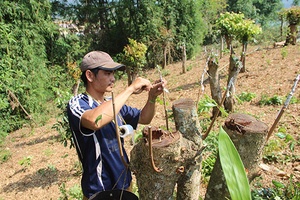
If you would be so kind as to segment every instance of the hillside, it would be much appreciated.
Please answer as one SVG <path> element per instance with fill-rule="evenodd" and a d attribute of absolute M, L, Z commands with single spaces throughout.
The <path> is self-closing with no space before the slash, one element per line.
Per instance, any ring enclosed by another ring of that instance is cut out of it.
<path fill-rule="evenodd" d="M 62 196 L 62 192 L 71 188 L 78 191 L 73 185 L 80 185 L 80 168 L 75 150 L 63 146 L 58 140 L 60 135 L 50 127 L 56 122 L 54 117 L 45 126 L 37 128 L 25 127 L 10 134 L 7 138 L 4 148 L 10 152 L 11 156 L 9 160 L 1 164 L 0 185 L 0 200 L 21 199 L 27 200 L 36 199 L 57 199 Z M 236 87 L 236 94 L 241 94 L 242 92 L 253 93 L 257 96 L 249 102 L 245 102 L 236 105 L 236 112 L 246 113 L 255 117 L 264 122 L 271 127 L 282 105 L 269 105 L 261 106 L 257 103 L 264 97 L 281 97 L 284 103 L 286 95 L 290 92 L 297 74 L 300 74 L 300 44 L 281 48 L 258 49 L 257 47 L 250 47 L 246 59 L 247 72 L 239 74 Z M 287 184 L 292 173 L 295 180 L 300 180 L 300 145 L 299 141 L 300 117 L 300 86 L 298 85 L 295 96 L 298 102 L 290 105 L 277 125 L 296 141 L 294 153 L 289 150 L 288 143 L 284 143 L 279 149 L 273 149 L 275 156 L 281 155 L 287 158 L 282 161 L 274 163 L 265 163 L 271 170 L 263 170 L 258 183 L 263 187 L 271 187 L 273 179 Z M 196 102 L 200 93 L 200 100 L 204 94 L 211 95 L 208 82 L 204 81 L 205 90 L 203 94 L 199 83 L 205 66 L 205 60 L 203 55 L 187 62 L 188 70 L 185 74 L 181 73 L 181 63 L 169 65 L 164 71 L 165 78 L 168 82 L 167 88 L 171 92 L 167 95 L 168 109 L 171 109 L 172 102 L 180 98 L 191 98 Z M 139 95 L 132 95 L 127 104 L 140 108 L 142 107 L 147 97 L 146 92 Z M 152 123 L 153 126 L 165 126 L 164 109 L 162 105 L 158 104 L 157 112 Z M 222 71 L 222 87 L 225 87 L 228 62 L 228 54 L 219 60 Z M 143 76 L 153 81 L 160 78 L 156 70 L 143 72 Z M 116 84 L 116 93 L 122 89 L 127 84 L 127 80 L 119 80 Z M 216 121 L 213 132 L 217 130 L 219 126 L 223 124 L 225 118 L 220 118 Z M 202 183 L 201 192 L 204 196 L 206 185 Z M 278 138 L 273 134 L 270 141 Z M 133 147 L 128 144 L 128 151 Z M 170 122 L 174 129 L 174 123 Z"/>

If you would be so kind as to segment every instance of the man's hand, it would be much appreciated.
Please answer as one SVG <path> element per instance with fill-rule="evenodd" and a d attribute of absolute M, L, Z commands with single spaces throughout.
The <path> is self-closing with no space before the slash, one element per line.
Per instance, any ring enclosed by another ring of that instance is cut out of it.
<path fill-rule="evenodd" d="M 149 92 L 149 97 L 151 97 L 155 99 L 158 96 L 163 93 L 165 87 L 167 83 L 167 81 L 163 79 L 160 79 L 156 81 L 155 82 L 152 86 L 152 87 Z"/>
<path fill-rule="evenodd" d="M 129 87 L 131 87 L 133 90 L 133 94 L 139 94 L 143 91 L 145 90 L 146 91 L 150 91 L 152 87 L 152 85 L 150 81 L 146 79 L 139 77 L 135 79 Z"/>

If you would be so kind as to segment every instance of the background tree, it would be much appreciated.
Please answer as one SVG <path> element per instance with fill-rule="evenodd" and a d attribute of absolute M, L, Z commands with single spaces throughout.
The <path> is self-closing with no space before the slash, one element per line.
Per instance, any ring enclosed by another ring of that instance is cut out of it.
<path fill-rule="evenodd" d="M 46 68 L 47 58 L 45 44 L 46 39 L 50 37 L 58 31 L 51 18 L 50 1 L 0 1 L 0 38 L 1 42 L 0 51 L 1 58 L 0 65 L 1 82 L 0 97 L 1 123 L 0 121 L 1 132 L 9 132 L 19 128 L 29 119 L 38 123 L 45 120 L 45 113 L 49 112 L 46 102 L 50 101 L 53 96 L 52 88 L 49 84 L 56 73 L 51 73 L 51 69 Z M 24 111 L 25 109 L 28 113 L 28 116 Z"/>
<path fill-rule="evenodd" d="M 156 52 L 161 52 L 162 48 L 159 41 L 160 33 L 160 28 L 163 24 L 162 17 L 162 8 L 156 5 L 156 2 L 152 0 L 138 1 L 137 3 L 133 3 L 136 1 L 126 0 L 127 1 L 122 1 L 119 7 L 117 7 L 116 12 L 117 19 L 115 28 L 114 32 L 122 34 L 126 39 L 128 44 L 127 38 L 131 38 L 141 42 L 147 46 L 147 52 L 146 57 L 148 66 L 156 66 L 162 59 L 163 55 Z M 116 34 L 116 36 L 120 34 Z"/>
<path fill-rule="evenodd" d="M 261 32 L 260 27 L 253 22 L 255 21 L 245 19 L 243 14 L 231 13 L 227 12 L 220 15 L 220 17 L 217 21 L 217 26 L 220 30 L 222 35 L 226 35 L 225 36 L 226 41 L 228 49 L 229 47 L 230 49 L 229 70 L 227 83 L 227 87 L 230 81 L 230 80 L 234 80 L 233 85 L 230 89 L 230 96 L 227 96 L 224 103 L 225 109 L 229 111 L 233 111 L 234 102 L 234 85 L 237 75 L 241 70 L 240 66 L 242 66 L 242 72 L 245 72 L 245 57 L 247 49 L 247 45 L 250 39 Z M 236 57 L 231 44 L 234 39 L 239 40 L 242 44 L 242 51 L 240 60 Z"/>
<path fill-rule="evenodd" d="M 67 0 L 50 0 L 51 6 L 51 15 L 53 20 L 58 19 L 62 20 L 75 21 L 76 19 L 76 14 L 75 6 Z"/>
<path fill-rule="evenodd" d="M 126 31 L 125 35 L 134 39 L 136 39 L 142 42 L 148 47 L 147 56 L 148 66 L 153 67 L 159 64 L 165 65 L 172 62 L 181 59 L 180 46 L 182 42 L 186 43 L 188 51 L 187 53 L 189 57 L 195 54 L 199 48 L 204 36 L 205 28 L 201 28 L 203 24 L 199 9 L 201 1 L 172 1 L 168 0 L 160 1 L 147 0 L 145 1 L 139 1 L 133 5 L 129 6 L 128 4 L 124 5 L 126 9 L 125 12 L 125 17 L 119 17 L 120 19 L 117 23 L 124 24 L 123 27 L 131 27 L 135 30 Z M 121 16 L 124 11 L 123 7 L 119 7 L 120 11 L 118 15 Z M 128 3 L 133 1 L 124 1 Z M 126 19 L 134 19 L 130 20 L 126 21 Z"/>
<path fill-rule="evenodd" d="M 256 8 L 253 4 L 255 0 L 227 0 L 227 5 L 228 3 L 227 10 L 229 12 L 238 13 L 242 13 L 248 18 L 252 18 L 256 13 Z"/>
<path fill-rule="evenodd" d="M 255 19 L 255 21 L 263 27 L 270 25 L 270 23 L 274 23 L 274 21 L 277 21 L 278 11 L 279 11 L 283 8 L 282 1 L 280 0 L 268 0 L 267 4 L 265 1 L 256 0 L 253 2 L 253 6 L 256 8 L 256 12 L 255 15 L 251 16 L 244 15 L 248 18 Z"/>
<path fill-rule="evenodd" d="M 290 7 L 292 8 L 282 10 L 279 14 L 281 16 L 288 21 L 290 30 L 287 36 L 286 40 L 286 44 L 290 44 L 295 45 L 297 41 L 297 36 L 298 32 L 297 25 L 299 25 L 300 23 L 300 6 L 293 6 L 295 7 Z"/>
<path fill-rule="evenodd" d="M 205 26 L 203 27 L 207 28 L 207 32 L 205 36 L 204 43 L 205 44 L 211 44 L 217 42 L 219 42 L 219 34 L 217 34 L 218 30 L 216 29 L 216 25 L 215 23 L 218 18 L 219 18 L 220 14 L 220 13 L 224 13 L 227 5 L 226 2 L 226 0 L 212 0 L 210 1 L 202 1 L 201 4 L 200 8 L 201 10 L 203 20 L 205 24 Z"/>
<path fill-rule="evenodd" d="M 261 33 L 262 31 L 260 27 L 261 26 L 256 25 L 253 20 L 244 19 L 242 23 L 238 25 L 237 35 L 237 39 L 242 43 L 242 51 L 240 61 L 242 62 L 242 66 L 243 66 L 240 72 L 245 72 L 246 70 L 245 62 L 246 58 L 247 46 L 249 41 L 257 35 Z"/>
<path fill-rule="evenodd" d="M 97 1 L 93 0 L 87 1 L 80 0 L 78 5 L 76 5 L 78 9 L 77 13 L 79 24 L 85 24 L 86 28 L 85 35 L 92 38 L 90 49 L 104 50 L 113 55 L 122 52 L 123 48 L 128 42 L 127 38 L 132 38 L 142 42 L 148 47 L 147 58 L 149 64 L 152 68 L 156 64 L 164 63 L 164 53 L 169 56 L 165 60 L 172 62 L 181 59 L 180 46 L 180 42 L 185 42 L 187 47 L 187 53 L 188 57 L 193 56 L 199 49 L 207 29 L 202 27 L 204 24 L 200 12 L 200 6 L 203 0 L 191 1 L 174 1 L 166 0 L 157 2 L 153 0 L 137 1 L 128 0 L 118 1 Z"/>
<path fill-rule="evenodd" d="M 232 41 L 236 38 L 239 27 L 243 22 L 244 18 L 244 14 L 239 14 L 235 13 L 225 12 L 226 13 L 222 13 L 218 19 L 217 18 L 216 25 L 217 29 L 219 29 L 221 33 L 225 38 L 227 49 L 231 49 Z"/>
<path fill-rule="evenodd" d="M 112 1 L 100 0 L 102 1 L 94 0 L 88 0 L 90 1 L 83 0 L 79 0 L 72 8 L 76 14 L 76 21 L 78 25 L 85 27 L 84 35 L 84 39 L 88 41 L 89 46 L 89 50 L 102 50 L 107 52 L 112 55 L 122 52 L 123 48 L 127 43 L 127 34 L 125 36 L 123 26 L 118 28 L 123 31 L 115 32 L 116 22 L 117 21 L 116 10 L 121 4 L 121 1 Z"/>
<path fill-rule="evenodd" d="M 122 54 L 119 54 L 119 58 L 122 62 L 122 63 L 126 65 L 126 71 L 128 78 L 128 85 L 129 85 L 133 82 L 146 63 L 146 58 L 145 53 L 146 55 L 147 47 L 142 43 L 140 43 L 134 40 L 129 38 L 129 44 L 125 46 Z"/>
<path fill-rule="evenodd" d="M 292 5 L 293 6 L 298 6 L 300 4 L 300 0 L 293 0 Z"/>
<path fill-rule="evenodd" d="M 245 19 L 244 14 L 231 13 L 227 12 L 225 13 L 220 15 L 220 17 L 217 21 L 217 26 L 220 30 L 222 35 L 224 35 L 226 40 L 227 48 L 230 49 L 233 40 L 236 39 L 242 43 L 242 50 L 241 59 L 243 66 L 243 70 L 242 68 L 241 72 L 245 72 L 245 57 L 247 49 L 248 42 L 256 35 L 257 35 L 262 32 L 261 28 L 252 20 Z"/>
<path fill-rule="evenodd" d="M 180 51 L 180 46 L 184 42 L 187 52 L 187 58 L 193 57 L 199 50 L 204 38 L 207 31 L 204 21 L 202 17 L 201 10 L 202 0 L 192 1 L 186 0 L 178 1 L 178 2 L 175 6 L 177 12 L 176 15 L 176 22 L 175 26 L 176 30 L 175 35 L 175 42 L 179 44 L 179 45 L 176 49 Z M 181 52 L 176 57 L 181 59 Z M 179 59 L 174 59 L 177 60 Z"/>
<path fill-rule="evenodd" d="M 239 13 L 243 13 L 247 19 L 254 19 L 263 26 L 267 24 L 267 23 L 276 19 L 276 13 L 283 7 L 282 4 L 281 0 L 270 0 L 266 3 L 265 1 L 257 0 L 229 0 L 227 1 L 228 5 L 227 10 L 229 12 Z"/>

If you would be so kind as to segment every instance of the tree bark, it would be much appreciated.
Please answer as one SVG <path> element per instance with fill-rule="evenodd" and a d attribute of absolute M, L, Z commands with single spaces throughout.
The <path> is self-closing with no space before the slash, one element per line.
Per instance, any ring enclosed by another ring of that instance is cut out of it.
<path fill-rule="evenodd" d="M 138 187 L 138 191 L 140 200 L 146 200 L 150 199 L 157 200 L 166 200 L 172 198 L 174 189 L 178 178 L 180 176 L 177 172 L 183 164 L 180 160 L 182 135 L 178 132 L 172 134 L 174 138 L 165 136 L 157 137 L 154 134 L 152 138 L 153 144 L 153 156 L 155 165 L 162 171 L 157 173 L 153 168 L 151 164 L 150 154 L 149 149 L 149 143 L 144 135 L 144 140 L 135 145 L 131 152 L 131 161 L 130 166 L 136 177 Z"/>
<path fill-rule="evenodd" d="M 163 57 L 164 55 L 163 59 L 164 57 L 162 69 L 165 69 L 167 65 L 167 45 L 164 45 L 163 48 Z"/>
<path fill-rule="evenodd" d="M 238 75 L 242 66 L 240 62 L 237 57 L 233 55 L 233 53 L 232 52 L 230 56 L 229 71 L 227 83 L 227 88 L 229 83 L 232 79 L 232 84 L 230 87 L 229 92 L 229 96 L 226 96 L 226 98 L 224 102 L 224 107 L 228 112 L 232 112 L 234 110 L 235 98 L 234 100 L 235 88 L 235 84 Z"/>
<path fill-rule="evenodd" d="M 184 154 L 189 156 L 185 156 L 185 170 L 179 178 L 177 184 L 177 200 L 187 200 L 185 199 L 194 200 L 198 200 L 200 195 L 201 164 L 202 158 L 201 152 L 202 150 L 201 127 L 198 120 L 197 109 L 193 100 L 189 99 L 179 99 L 173 103 L 172 111 L 173 111 L 176 129 L 181 132 L 183 137 L 189 142 L 185 143 L 190 146 L 186 146 L 187 151 L 190 147 L 190 150 Z"/>
<path fill-rule="evenodd" d="M 246 43 L 243 43 L 243 47 L 240 62 L 241 60 L 242 66 L 242 67 L 240 71 L 242 73 L 246 72 L 245 60 L 246 58 L 247 45 L 247 41 Z"/>
<path fill-rule="evenodd" d="M 219 105 L 221 104 L 222 98 L 222 94 L 220 86 L 220 81 L 219 70 L 219 66 L 216 62 L 215 59 L 211 57 L 208 62 L 208 70 L 210 87 L 212 99 Z M 218 107 L 214 107 L 212 112 L 212 116 L 215 117 L 215 116 L 218 112 Z M 219 111 L 219 115 L 221 114 Z"/>
<path fill-rule="evenodd" d="M 224 34 L 227 49 L 230 50 L 232 48 L 231 45 L 232 41 L 232 37 L 228 35 L 225 34 L 225 36 Z"/>
<path fill-rule="evenodd" d="M 182 46 L 182 72 L 183 74 L 186 73 L 186 47 L 184 43 Z"/>
<path fill-rule="evenodd" d="M 132 82 L 136 79 L 137 75 L 137 74 L 136 70 L 132 69 L 129 67 L 127 67 L 126 70 L 126 72 L 128 80 L 127 83 L 128 81 L 128 86 L 131 85 Z"/>
<path fill-rule="evenodd" d="M 220 60 L 223 56 L 224 46 L 224 39 L 222 35 L 221 34 L 220 41 Z"/>
<path fill-rule="evenodd" d="M 280 18 L 280 36 L 282 41 L 283 37 L 282 39 L 283 36 L 283 26 L 284 22 L 283 17 L 282 15 Z"/>
<path fill-rule="evenodd" d="M 240 156 L 245 168 L 249 182 L 251 182 L 259 173 L 259 165 L 262 159 L 263 148 L 265 144 L 268 131 L 268 126 L 264 123 L 255 119 L 255 118 L 245 114 L 235 113 L 237 114 L 230 114 L 226 120 L 223 127 L 226 132 L 230 137 L 234 144 Z M 205 200 L 210 200 L 223 199 L 230 198 L 225 179 L 221 166 L 219 156 L 218 156 L 212 172 L 205 197 Z"/>
<path fill-rule="evenodd" d="M 77 96 L 80 83 L 80 79 L 78 79 L 75 84 L 74 84 L 72 88 L 72 92 L 74 96 Z"/>
<path fill-rule="evenodd" d="M 286 44 L 289 44 L 296 45 L 297 39 L 297 35 L 298 33 L 297 28 L 297 24 L 291 24 L 289 25 L 290 31 L 290 32 L 287 37 L 286 42 Z"/>

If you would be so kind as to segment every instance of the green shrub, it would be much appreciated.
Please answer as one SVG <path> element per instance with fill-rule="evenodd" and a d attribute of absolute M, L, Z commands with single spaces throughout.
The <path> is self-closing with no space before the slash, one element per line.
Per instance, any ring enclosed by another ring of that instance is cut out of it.
<path fill-rule="evenodd" d="M 71 199 L 76 200 L 81 200 L 83 197 L 82 191 L 80 186 L 76 184 L 68 190 L 66 188 L 65 183 L 62 183 L 59 188 L 60 190 L 61 196 L 60 194 L 59 200 Z"/>
<path fill-rule="evenodd" d="M 29 168 L 27 167 L 31 166 L 32 157 L 30 156 L 26 156 L 28 157 L 25 157 L 19 161 L 19 163 L 23 168 L 24 169 Z"/>
<path fill-rule="evenodd" d="M 282 59 L 285 59 L 286 58 L 288 54 L 287 49 L 286 47 L 285 47 L 281 49 L 281 53 Z"/>
<path fill-rule="evenodd" d="M 251 192 L 252 200 L 266 200 L 270 199 L 279 200 L 299 200 L 300 198 L 300 182 L 298 181 L 293 182 L 293 173 L 290 177 L 289 182 L 286 186 L 282 183 L 274 180 L 272 181 L 273 187 L 256 189 Z"/>
<path fill-rule="evenodd" d="M 207 183 L 211 174 L 212 171 L 217 157 L 218 151 L 218 140 L 217 133 L 215 132 L 211 132 L 203 142 L 203 146 L 205 146 L 205 147 L 202 153 L 204 158 L 202 161 L 201 171 L 202 175 L 202 179 L 203 179 L 205 183 Z"/>
<path fill-rule="evenodd" d="M 237 95 L 237 98 L 239 102 L 249 102 L 256 97 L 256 94 L 255 93 L 243 92 L 241 94 Z"/>
<path fill-rule="evenodd" d="M 11 152 L 8 150 L 4 149 L 0 149 L 0 164 L 5 162 L 11 158 Z"/>
<path fill-rule="evenodd" d="M 260 102 L 259 100 L 259 105 L 263 105 L 261 106 L 268 105 L 282 105 L 283 103 L 283 102 L 282 98 L 276 95 L 275 94 L 272 98 L 271 96 L 270 98 L 265 95 L 264 94 L 261 98 Z"/>

